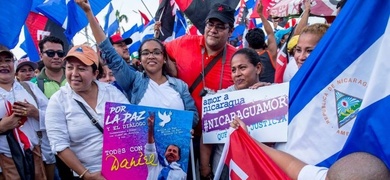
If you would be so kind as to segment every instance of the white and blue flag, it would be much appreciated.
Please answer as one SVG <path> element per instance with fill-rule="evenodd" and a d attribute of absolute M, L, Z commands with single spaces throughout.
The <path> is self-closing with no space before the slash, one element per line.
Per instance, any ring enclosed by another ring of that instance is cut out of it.
<path fill-rule="evenodd" d="M 12 1 L 5 0 L 1 0 L 0 3 L 3 7 L 0 13 L 0 44 L 5 46 L 10 49 L 14 48 L 17 44 L 19 40 L 19 35 L 26 19 L 30 11 L 30 9 L 33 3 L 31 0 L 24 0 L 16 2 Z"/>
<path fill-rule="evenodd" d="M 143 30 L 141 34 L 141 42 L 145 41 L 145 40 L 154 38 L 154 31 L 155 19 L 153 19 L 146 25 L 145 25 Z"/>
<path fill-rule="evenodd" d="M 74 37 L 76 33 L 77 33 L 89 23 L 82 9 L 78 6 L 74 0 L 47 0 L 43 4 L 36 6 L 36 10 L 43 14 L 50 19 L 60 25 L 65 29 L 65 34 L 69 41 Z M 111 0 L 90 0 L 89 2 L 94 15 L 98 14 Z"/>
<path fill-rule="evenodd" d="M 107 13 L 105 17 L 105 22 L 104 31 L 106 35 L 106 36 L 110 37 L 112 35 L 116 33 L 116 32 L 119 28 L 119 23 L 115 15 L 115 12 L 113 8 L 112 3 L 109 3 L 109 7 Z"/>
<path fill-rule="evenodd" d="M 309 164 L 329 167 L 338 159 L 349 153 L 359 151 L 371 153 L 381 159 L 390 169 L 390 131 L 386 129 L 390 126 L 390 119 L 388 113 L 390 109 L 390 64 L 389 60 L 390 54 L 390 23 L 389 19 L 390 9 L 390 1 L 366 1 L 362 3 L 358 1 L 348 1 L 339 15 L 301 68 L 290 82 L 290 98 L 288 142 L 277 146 L 277 148 L 287 152 Z M 374 19 L 369 15 L 376 15 Z"/>
<path fill-rule="evenodd" d="M 139 48 L 141 44 L 141 35 L 143 27 L 143 25 L 137 26 L 139 25 L 135 24 L 127 31 L 123 33 L 122 37 L 125 38 L 129 38 L 129 37 L 133 40 L 132 44 L 128 47 L 130 55 L 131 54 L 133 54 L 138 51 Z"/>

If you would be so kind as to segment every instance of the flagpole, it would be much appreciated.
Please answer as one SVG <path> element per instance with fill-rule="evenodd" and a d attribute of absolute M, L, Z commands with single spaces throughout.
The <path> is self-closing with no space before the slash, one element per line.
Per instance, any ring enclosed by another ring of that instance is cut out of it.
<path fill-rule="evenodd" d="M 147 7 L 143 0 L 141 0 L 141 1 L 148 12 L 149 14 L 152 18 L 153 20 L 154 17 L 153 16 Z"/>
<path fill-rule="evenodd" d="M 193 179 L 196 179 L 195 162 L 194 155 L 193 144 L 193 140 L 191 137 L 190 148 L 190 152 L 191 158 L 192 170 L 191 168 Z"/>

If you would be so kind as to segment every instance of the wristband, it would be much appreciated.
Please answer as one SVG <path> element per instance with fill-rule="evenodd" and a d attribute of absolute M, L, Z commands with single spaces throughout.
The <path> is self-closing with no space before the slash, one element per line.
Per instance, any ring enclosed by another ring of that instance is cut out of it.
<path fill-rule="evenodd" d="M 82 179 L 84 175 L 88 172 L 88 169 L 85 169 L 82 174 L 79 175 L 79 178 Z"/>

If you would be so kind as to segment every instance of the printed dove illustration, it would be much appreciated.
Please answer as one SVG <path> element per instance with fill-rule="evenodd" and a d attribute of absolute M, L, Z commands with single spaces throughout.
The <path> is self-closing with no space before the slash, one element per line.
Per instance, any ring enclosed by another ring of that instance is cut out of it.
<path fill-rule="evenodd" d="M 159 110 L 158 115 L 159 119 L 160 119 L 163 121 L 158 124 L 162 127 L 166 126 L 164 125 L 171 121 L 171 118 L 172 112 L 166 113 L 165 111 L 162 115 Z"/>

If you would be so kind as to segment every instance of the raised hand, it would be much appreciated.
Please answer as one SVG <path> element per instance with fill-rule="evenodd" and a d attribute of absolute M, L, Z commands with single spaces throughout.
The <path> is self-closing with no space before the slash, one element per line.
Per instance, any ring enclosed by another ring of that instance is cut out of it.
<path fill-rule="evenodd" d="M 83 10 L 85 12 L 91 11 L 91 7 L 88 0 L 75 0 L 75 1 Z"/>
<path fill-rule="evenodd" d="M 151 127 L 155 126 L 154 125 L 155 117 L 155 113 L 153 112 L 149 112 L 148 122 L 148 126 Z"/>
<path fill-rule="evenodd" d="M 257 9 L 256 9 L 258 14 L 261 16 L 263 13 L 263 8 L 262 1 L 260 0 L 258 4 Z"/>
<path fill-rule="evenodd" d="M 311 0 L 304 0 L 304 5 L 305 11 L 310 11 L 311 5 Z"/>

